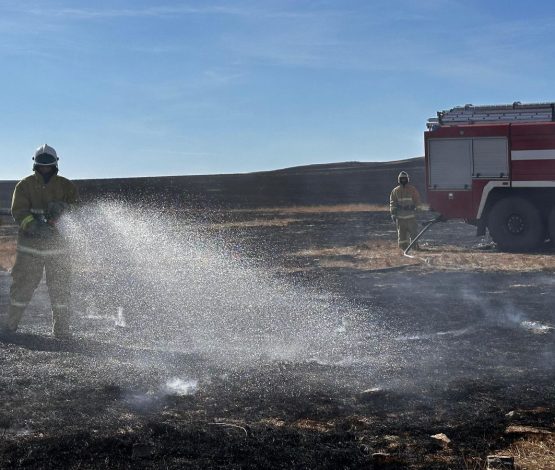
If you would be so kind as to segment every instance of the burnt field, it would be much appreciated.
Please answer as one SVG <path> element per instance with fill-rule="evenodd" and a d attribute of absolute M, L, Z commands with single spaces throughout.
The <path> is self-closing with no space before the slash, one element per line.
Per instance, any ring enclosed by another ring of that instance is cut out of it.
<path fill-rule="evenodd" d="M 41 284 L 17 335 L 0 341 L 0 468 L 344 468 L 485 469 L 487 454 L 513 455 L 521 469 L 555 468 L 555 343 L 553 297 L 555 260 L 550 245 L 539 253 L 523 255 L 498 253 L 486 240 L 475 239 L 472 228 L 455 221 L 433 227 L 414 259 L 404 258 L 396 248 L 394 227 L 380 207 L 357 205 L 331 207 L 235 210 L 196 214 L 183 221 L 180 214 L 169 213 L 159 216 L 113 204 L 96 206 L 65 227 L 75 249 L 74 324 L 75 342 L 57 342 L 49 336 L 50 311 L 45 285 Z M 1 254 L 5 268 L 13 261 L 13 232 L 4 228 Z M 8 306 L 9 273 L 0 272 L 3 312 Z"/>

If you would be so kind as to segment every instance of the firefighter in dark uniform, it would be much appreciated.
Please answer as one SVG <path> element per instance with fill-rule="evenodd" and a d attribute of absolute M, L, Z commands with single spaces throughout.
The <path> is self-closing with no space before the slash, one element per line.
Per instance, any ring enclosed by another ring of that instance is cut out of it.
<path fill-rule="evenodd" d="M 4 333 L 15 333 L 23 314 L 41 280 L 44 272 L 51 302 L 53 323 L 52 332 L 55 337 L 61 339 L 70 338 L 70 296 L 71 268 L 67 244 L 55 226 L 64 211 L 77 202 L 78 194 L 76 187 L 71 181 L 58 175 L 58 159 L 55 149 L 45 144 L 36 150 L 34 157 L 33 174 L 23 179 L 17 184 L 13 195 L 11 211 L 13 217 L 19 226 L 16 259 L 12 272 L 12 283 L 10 291 L 10 304 L 7 317 L 0 326 Z"/>

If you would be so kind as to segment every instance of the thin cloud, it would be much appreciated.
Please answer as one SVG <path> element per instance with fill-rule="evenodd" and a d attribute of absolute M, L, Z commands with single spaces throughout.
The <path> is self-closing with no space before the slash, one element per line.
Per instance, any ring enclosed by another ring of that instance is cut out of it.
<path fill-rule="evenodd" d="M 116 9 L 80 9 L 70 8 L 55 10 L 40 10 L 30 11 L 31 13 L 43 15 L 48 14 L 55 17 L 62 17 L 66 19 L 100 19 L 121 18 L 144 17 L 155 17 L 159 18 L 172 17 L 179 15 L 204 14 L 237 15 L 245 14 L 244 10 L 226 7 L 205 7 L 201 8 L 185 6 L 180 7 L 156 7 L 138 8 Z"/>
<path fill-rule="evenodd" d="M 547 45 L 554 21 L 549 18 L 521 21 L 496 21 L 472 9 L 468 11 L 464 4 L 450 0 L 437 0 L 423 7 L 414 7 L 401 11 L 390 8 L 378 15 L 374 7 L 367 7 L 364 15 L 347 11 L 334 15 L 307 21 L 276 23 L 283 28 L 270 27 L 256 31 L 257 40 L 252 40 L 252 32 L 239 32 L 226 39 L 225 44 L 236 55 L 250 61 L 284 66 L 374 72 L 416 74 L 455 81 L 481 83 L 506 82 L 509 77 L 532 84 L 544 79 L 527 74 L 521 64 L 532 66 L 549 61 L 553 46 Z M 463 17 L 472 16 L 474 25 L 464 27 L 464 34 L 457 34 L 457 24 L 441 22 L 441 18 L 449 16 L 455 11 Z M 399 36 L 397 22 L 410 22 L 410 27 L 404 35 Z M 352 36 L 349 31 L 366 28 L 367 35 Z M 431 17 L 430 9 L 442 14 Z M 508 55 L 518 60 L 506 61 Z"/>
<path fill-rule="evenodd" d="M 179 6 L 158 6 L 114 9 L 110 8 L 103 9 L 99 8 L 32 8 L 25 10 L 27 13 L 38 16 L 56 18 L 61 18 L 68 20 L 118 19 L 125 18 L 173 18 L 177 16 L 200 15 L 214 15 L 248 17 L 297 18 L 307 16 L 307 13 L 266 9 L 262 9 L 258 6 L 245 5 L 241 6 L 217 5 L 194 6 L 186 5 Z"/>

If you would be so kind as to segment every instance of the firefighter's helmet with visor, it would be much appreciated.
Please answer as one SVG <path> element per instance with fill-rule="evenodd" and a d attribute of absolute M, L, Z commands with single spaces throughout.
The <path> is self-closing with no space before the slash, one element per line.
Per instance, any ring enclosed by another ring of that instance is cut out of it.
<path fill-rule="evenodd" d="M 33 168 L 35 170 L 40 166 L 52 166 L 58 169 L 58 161 L 59 159 L 56 152 L 54 148 L 46 144 L 42 144 L 35 152 L 33 158 L 34 163 Z"/>
<path fill-rule="evenodd" d="M 410 180 L 409 174 L 405 171 L 401 171 L 398 176 L 398 183 L 401 184 L 406 184 L 411 181 Z"/>

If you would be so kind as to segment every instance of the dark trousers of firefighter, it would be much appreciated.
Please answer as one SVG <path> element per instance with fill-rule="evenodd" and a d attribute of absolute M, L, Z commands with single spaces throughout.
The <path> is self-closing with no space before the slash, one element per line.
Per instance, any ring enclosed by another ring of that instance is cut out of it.
<path fill-rule="evenodd" d="M 398 218 L 397 221 L 398 243 L 399 247 L 404 250 L 408 247 L 410 243 L 418 234 L 418 227 L 417 222 L 415 217 L 402 218 Z"/>
<path fill-rule="evenodd" d="M 6 327 L 15 332 L 26 307 L 29 303 L 45 272 L 47 285 L 52 308 L 53 326 L 53 334 L 63 334 L 69 332 L 69 313 L 71 270 L 69 256 L 58 254 L 54 256 L 43 255 L 42 256 L 18 252 L 12 272 L 12 283 L 10 291 L 10 306 Z"/>

